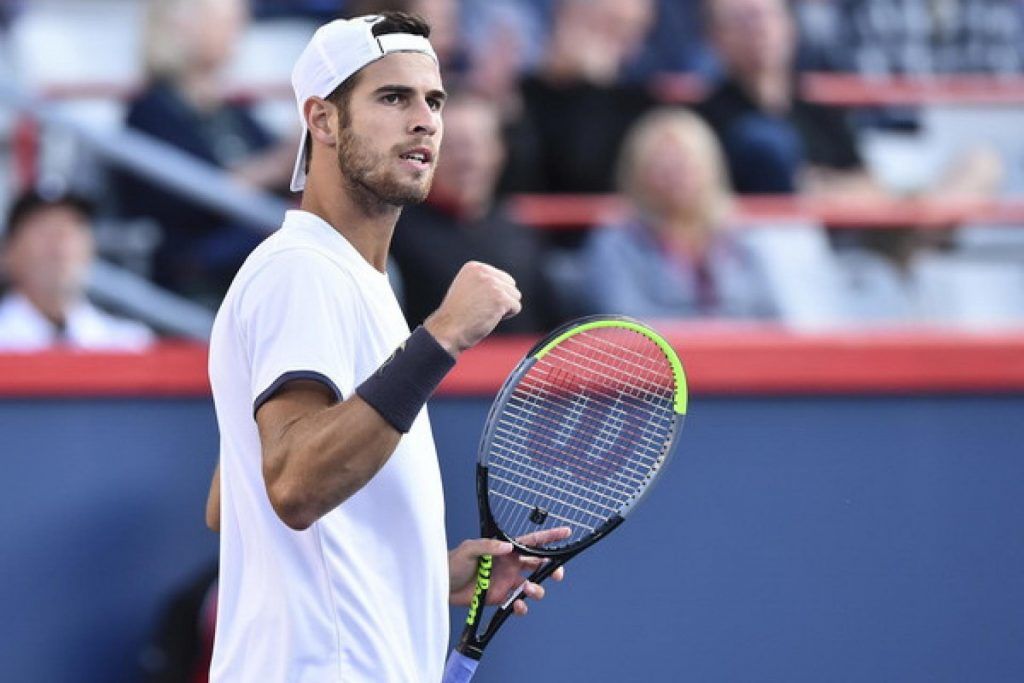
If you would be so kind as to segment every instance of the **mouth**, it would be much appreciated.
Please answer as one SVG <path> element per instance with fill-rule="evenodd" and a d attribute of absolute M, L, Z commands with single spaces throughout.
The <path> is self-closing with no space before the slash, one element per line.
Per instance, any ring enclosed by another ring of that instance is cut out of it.
<path fill-rule="evenodd" d="M 424 170 L 430 167 L 434 160 L 434 153 L 428 147 L 418 147 L 410 149 L 399 155 L 399 158 L 405 162 L 420 170 Z"/>

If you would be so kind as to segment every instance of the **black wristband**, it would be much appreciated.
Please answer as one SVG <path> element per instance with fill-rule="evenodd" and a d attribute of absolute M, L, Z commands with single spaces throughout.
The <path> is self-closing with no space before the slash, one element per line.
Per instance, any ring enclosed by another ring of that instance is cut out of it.
<path fill-rule="evenodd" d="M 377 411 L 381 417 L 401 433 L 408 433 L 417 415 L 445 375 L 455 365 L 455 360 L 422 325 L 368 378 L 356 388 L 356 394 Z"/>

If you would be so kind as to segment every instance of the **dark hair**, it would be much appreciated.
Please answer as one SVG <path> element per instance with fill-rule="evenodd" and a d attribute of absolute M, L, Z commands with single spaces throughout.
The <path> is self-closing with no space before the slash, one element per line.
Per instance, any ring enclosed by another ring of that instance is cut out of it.
<path fill-rule="evenodd" d="M 349 19 L 362 16 L 381 15 L 390 12 L 411 12 L 414 0 L 345 0 L 341 14 L 343 18 Z"/>
<path fill-rule="evenodd" d="M 371 31 L 374 36 L 378 36 L 397 33 L 405 33 L 429 38 L 431 30 L 429 24 L 419 15 L 401 11 L 386 11 L 379 14 L 382 19 L 373 25 Z M 348 101 L 352 91 L 359 82 L 361 70 L 353 74 L 339 85 L 326 99 L 342 109 L 343 120 L 347 118 L 347 111 Z"/>
<path fill-rule="evenodd" d="M 9 243 L 23 226 L 29 216 L 40 209 L 58 207 L 70 208 L 80 214 L 85 221 L 90 221 L 95 214 L 95 205 L 90 199 L 82 195 L 69 191 L 49 192 L 34 188 L 30 188 L 16 197 L 11 204 L 8 210 L 3 237 L 3 245 Z"/>
<path fill-rule="evenodd" d="M 371 32 L 374 36 L 378 36 L 397 33 L 405 33 L 429 38 L 431 30 L 429 24 L 419 15 L 407 12 L 394 10 L 380 12 L 379 16 L 383 18 L 372 26 Z M 353 74 L 332 91 L 325 99 L 339 108 L 342 128 L 350 125 L 349 103 L 352 92 L 360 80 L 361 70 Z M 312 146 L 310 133 L 307 132 L 306 149 L 311 151 L 305 155 L 305 173 L 309 172 Z"/>

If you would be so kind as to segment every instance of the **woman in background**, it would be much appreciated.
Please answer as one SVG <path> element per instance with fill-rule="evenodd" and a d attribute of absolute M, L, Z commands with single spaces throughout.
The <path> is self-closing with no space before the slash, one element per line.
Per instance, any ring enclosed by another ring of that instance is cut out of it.
<path fill-rule="evenodd" d="M 125 123 L 214 166 L 220 167 L 239 183 L 267 190 L 286 190 L 294 159 L 295 140 L 277 142 L 254 117 L 247 104 L 229 100 L 225 72 L 247 27 L 248 12 L 246 0 L 152 0 L 148 3 L 144 36 L 145 87 L 130 103 Z M 120 176 L 117 186 L 122 212 L 129 217 L 149 217 L 158 223 L 164 238 L 154 257 L 153 276 L 158 284 L 204 302 L 216 304 L 237 268 L 260 238 L 260 233 L 176 194 L 170 193 L 136 176 Z"/>
<path fill-rule="evenodd" d="M 682 109 L 658 109 L 637 120 L 625 139 L 618 163 L 618 186 L 629 207 L 624 220 L 592 231 L 583 249 L 583 265 L 592 306 L 598 310 L 648 318 L 696 317 L 771 318 L 778 312 L 757 256 L 740 238 L 732 219 L 732 196 L 722 155 L 711 130 L 697 115 Z"/>

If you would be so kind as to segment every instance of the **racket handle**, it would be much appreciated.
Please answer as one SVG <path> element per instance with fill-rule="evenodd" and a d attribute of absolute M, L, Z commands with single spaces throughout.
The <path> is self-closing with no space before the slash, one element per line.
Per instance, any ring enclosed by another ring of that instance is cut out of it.
<path fill-rule="evenodd" d="M 448 658 L 445 669 L 442 683 L 468 683 L 473 677 L 476 669 L 479 664 L 479 660 L 473 659 L 455 650 L 453 650 Z"/>

